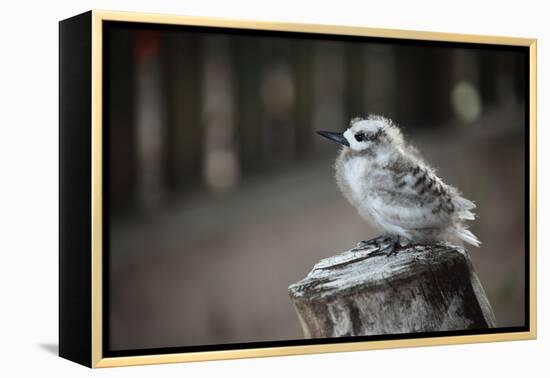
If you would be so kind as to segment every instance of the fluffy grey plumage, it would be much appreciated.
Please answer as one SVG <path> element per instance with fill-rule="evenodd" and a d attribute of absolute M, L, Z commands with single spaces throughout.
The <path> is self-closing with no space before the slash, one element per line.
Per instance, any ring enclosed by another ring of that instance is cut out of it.
<path fill-rule="evenodd" d="M 433 169 L 425 163 L 416 149 L 405 143 L 399 128 L 388 119 L 378 116 L 370 116 L 366 119 L 353 119 L 349 127 L 343 134 L 320 132 L 320 134 L 344 145 L 335 163 L 337 183 L 346 199 L 356 208 L 361 216 L 389 236 L 398 239 L 402 243 L 423 243 L 439 241 L 457 242 L 464 241 L 477 247 L 481 242 L 464 226 L 464 221 L 474 219 L 473 211 L 475 204 L 461 196 L 458 190 L 446 184 L 438 177 Z"/>

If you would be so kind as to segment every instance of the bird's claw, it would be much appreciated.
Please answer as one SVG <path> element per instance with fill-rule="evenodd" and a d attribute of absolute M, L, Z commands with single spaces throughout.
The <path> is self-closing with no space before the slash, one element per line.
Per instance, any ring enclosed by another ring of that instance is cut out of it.
<path fill-rule="evenodd" d="M 376 250 L 380 250 L 383 243 L 389 238 L 385 236 L 381 236 L 366 240 L 361 240 L 353 250 L 355 251 L 359 251 L 368 249 L 374 246 Z"/>
<path fill-rule="evenodd" d="M 371 255 L 386 255 L 387 257 L 394 256 L 398 253 L 400 248 L 399 237 L 393 236 L 384 235 L 365 241 L 361 241 L 358 247 L 354 250 L 360 250 L 368 248 L 370 246 L 375 246 L 376 250 Z"/>
<path fill-rule="evenodd" d="M 383 244 L 389 240 L 392 237 L 383 235 L 384 236 L 379 236 L 368 240 L 362 241 L 359 244 L 363 247 L 374 245 L 379 249 L 380 249 Z"/>
<path fill-rule="evenodd" d="M 397 237 L 393 237 L 389 238 L 389 244 L 382 248 L 380 250 L 381 253 L 385 253 L 386 257 L 389 257 L 397 255 L 401 246 L 400 247 L 399 238 Z"/>

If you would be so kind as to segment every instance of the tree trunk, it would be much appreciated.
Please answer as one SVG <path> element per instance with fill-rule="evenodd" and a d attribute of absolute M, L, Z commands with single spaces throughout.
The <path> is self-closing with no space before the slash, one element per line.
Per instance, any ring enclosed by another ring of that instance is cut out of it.
<path fill-rule="evenodd" d="M 473 269 L 469 256 L 461 247 L 442 245 L 410 246 L 400 250 L 398 254 L 390 257 L 379 253 L 377 247 L 369 244 L 320 261 L 304 279 L 290 286 L 289 291 L 306 338 L 393 334 L 492 328 L 496 324 L 494 314 L 479 280 Z"/>

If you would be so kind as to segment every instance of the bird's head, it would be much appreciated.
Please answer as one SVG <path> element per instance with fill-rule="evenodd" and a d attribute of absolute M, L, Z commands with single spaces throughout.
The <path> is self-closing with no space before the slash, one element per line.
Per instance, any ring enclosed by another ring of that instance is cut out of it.
<path fill-rule="evenodd" d="M 357 118 L 351 120 L 350 127 L 343 133 L 320 131 L 316 132 L 322 136 L 339 143 L 353 150 L 358 152 L 370 150 L 377 146 L 402 143 L 402 136 L 400 130 L 389 119 L 379 116 L 372 115 L 365 119 Z"/>

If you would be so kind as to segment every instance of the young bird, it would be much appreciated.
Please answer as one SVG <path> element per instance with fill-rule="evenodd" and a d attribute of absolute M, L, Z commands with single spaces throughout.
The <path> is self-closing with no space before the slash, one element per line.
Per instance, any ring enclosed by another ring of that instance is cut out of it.
<path fill-rule="evenodd" d="M 392 121 L 384 117 L 371 115 L 366 119 L 357 118 L 352 120 L 348 129 L 343 133 L 318 131 L 318 134 L 343 145 L 335 164 L 337 184 L 345 197 L 357 210 L 361 216 L 386 234 L 373 240 L 381 251 L 389 256 L 396 253 L 400 245 L 444 241 L 460 244 L 464 241 L 477 247 L 481 244 L 474 234 L 464 225 L 464 220 L 473 220 L 475 204 L 461 196 L 456 189 L 444 183 L 424 161 L 415 148 L 405 143 L 401 131 Z"/>

